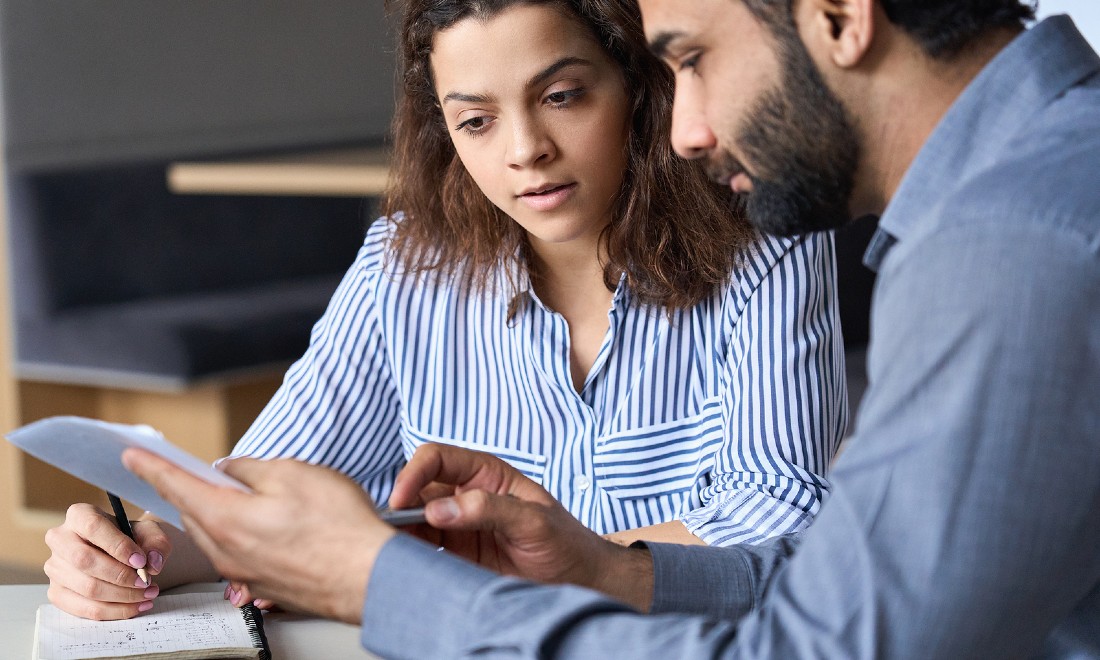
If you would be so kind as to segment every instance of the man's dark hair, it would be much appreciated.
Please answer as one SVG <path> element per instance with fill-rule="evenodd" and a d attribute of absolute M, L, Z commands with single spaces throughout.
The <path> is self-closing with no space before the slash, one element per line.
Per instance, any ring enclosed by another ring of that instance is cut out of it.
<path fill-rule="evenodd" d="M 1034 19 L 1035 2 L 1022 2 L 1018 0 L 879 0 L 889 20 L 910 35 L 929 56 L 947 60 L 963 51 L 972 40 L 992 29 L 1022 27 L 1026 21 Z"/>
<path fill-rule="evenodd" d="M 931 58 L 950 59 L 959 54 L 976 38 L 993 29 L 1002 28 L 1022 28 L 1025 22 L 1034 19 L 1036 0 L 878 0 L 890 21 L 914 39 Z M 791 0 L 744 0 L 746 6 L 765 23 L 772 25 L 791 21 Z"/>

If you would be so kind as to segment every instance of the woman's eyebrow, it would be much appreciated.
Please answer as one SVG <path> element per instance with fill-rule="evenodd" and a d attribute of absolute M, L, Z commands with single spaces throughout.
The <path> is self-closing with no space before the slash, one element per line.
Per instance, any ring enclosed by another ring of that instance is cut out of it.
<path fill-rule="evenodd" d="M 534 87 L 539 85 L 559 71 L 564 68 L 575 65 L 594 66 L 591 61 L 579 57 L 569 56 L 560 59 L 533 76 L 527 83 L 528 88 Z"/>
<path fill-rule="evenodd" d="M 533 76 L 525 85 L 528 89 L 539 85 L 559 71 L 564 68 L 577 65 L 584 66 L 594 66 L 591 61 L 580 57 L 568 56 L 558 60 Z M 481 94 L 472 94 L 453 91 L 444 96 L 441 103 L 445 104 L 451 101 L 458 101 L 474 103 L 493 103 L 493 97 Z"/>
<path fill-rule="evenodd" d="M 452 101 L 460 101 L 474 103 L 492 103 L 492 98 L 486 95 L 474 94 L 470 94 L 458 92 L 451 92 L 442 98 L 442 104 Z"/>

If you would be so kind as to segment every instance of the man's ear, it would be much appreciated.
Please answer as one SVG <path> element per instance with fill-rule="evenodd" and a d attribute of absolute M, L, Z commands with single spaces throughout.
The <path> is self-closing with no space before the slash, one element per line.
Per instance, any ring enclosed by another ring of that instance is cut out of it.
<path fill-rule="evenodd" d="M 797 3 L 795 14 L 800 34 L 810 52 L 823 59 L 827 59 L 840 68 L 852 68 L 860 63 L 870 47 L 874 33 L 875 23 L 875 0 L 802 0 Z"/>

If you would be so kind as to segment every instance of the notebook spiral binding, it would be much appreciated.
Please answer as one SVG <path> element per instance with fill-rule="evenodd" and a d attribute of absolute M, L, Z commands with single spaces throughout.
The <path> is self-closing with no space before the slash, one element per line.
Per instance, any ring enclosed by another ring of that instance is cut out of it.
<path fill-rule="evenodd" d="M 249 634 L 254 648 L 260 649 L 260 660 L 272 660 L 272 656 L 264 630 L 262 613 L 259 608 L 252 604 L 246 604 L 240 608 Z"/>

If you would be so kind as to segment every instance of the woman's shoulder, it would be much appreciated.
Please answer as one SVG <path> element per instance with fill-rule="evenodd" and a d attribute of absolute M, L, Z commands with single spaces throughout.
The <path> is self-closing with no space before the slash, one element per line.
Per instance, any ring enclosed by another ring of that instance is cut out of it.
<path fill-rule="evenodd" d="M 408 221 L 405 215 L 399 212 L 389 216 L 378 217 L 369 225 L 355 265 L 380 288 L 398 286 L 404 289 L 416 289 L 421 291 L 447 289 L 461 286 L 464 264 L 458 264 L 451 268 L 443 267 L 417 268 L 414 264 L 432 262 L 432 254 L 421 254 L 411 259 L 401 251 L 400 245 L 408 245 L 397 241 L 400 225 Z"/>
<path fill-rule="evenodd" d="M 761 233 L 740 251 L 729 285 L 732 290 L 754 290 L 773 275 L 806 275 L 815 276 L 819 273 L 830 273 L 835 260 L 832 232 L 813 232 L 791 237 L 774 236 Z"/>
<path fill-rule="evenodd" d="M 403 221 L 403 215 L 399 213 L 392 215 L 385 215 L 377 217 L 368 225 L 363 244 L 363 248 L 371 248 L 377 252 L 384 252 L 392 249 L 392 243 L 399 223 Z"/>
<path fill-rule="evenodd" d="M 400 261 L 394 247 L 394 240 L 399 223 L 403 221 L 403 216 L 400 212 L 390 216 L 379 216 L 368 226 L 356 260 L 356 267 L 367 273 L 386 273 L 392 275 L 400 274 Z"/>

